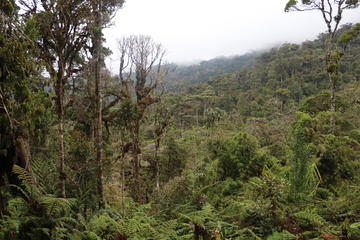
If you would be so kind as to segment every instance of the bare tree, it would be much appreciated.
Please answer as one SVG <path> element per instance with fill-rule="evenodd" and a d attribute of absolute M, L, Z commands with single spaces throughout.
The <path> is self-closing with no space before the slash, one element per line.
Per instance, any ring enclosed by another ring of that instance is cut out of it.
<path fill-rule="evenodd" d="M 336 101 L 335 97 L 336 91 L 336 87 L 339 77 L 338 71 L 341 58 L 342 58 L 343 52 L 338 49 L 335 43 L 336 34 L 342 20 L 344 10 L 357 8 L 360 5 L 359 0 L 303 0 L 299 1 L 295 0 L 289 0 L 285 7 L 285 12 L 292 11 L 319 11 L 327 27 L 328 36 L 326 40 L 325 46 L 326 54 L 326 67 L 330 82 L 331 88 L 330 111 L 332 112 L 331 117 L 331 125 L 333 134 L 335 133 L 336 121 L 335 115 L 336 111 Z"/>
<path fill-rule="evenodd" d="M 160 44 L 155 43 L 151 37 L 142 35 L 137 36 L 132 36 L 124 38 L 118 42 L 120 54 L 120 60 L 119 75 L 121 87 L 121 94 L 124 100 L 129 101 L 134 107 L 134 111 L 131 119 L 128 120 L 132 123 L 128 123 L 131 140 L 132 165 L 133 173 L 133 184 L 132 195 L 135 201 L 139 202 L 143 201 L 140 186 L 140 162 L 141 148 L 140 131 L 141 123 L 145 115 L 146 109 L 151 105 L 157 102 L 159 102 L 161 94 L 156 95 L 156 89 L 161 83 L 166 73 L 163 70 L 163 60 L 165 52 L 163 48 Z"/>

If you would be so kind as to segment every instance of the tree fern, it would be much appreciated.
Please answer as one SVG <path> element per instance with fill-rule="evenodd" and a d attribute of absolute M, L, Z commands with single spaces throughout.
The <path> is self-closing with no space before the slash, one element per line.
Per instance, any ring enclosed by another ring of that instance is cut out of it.
<path fill-rule="evenodd" d="M 320 174 L 316 166 L 315 156 L 316 152 L 316 147 L 312 142 L 315 132 L 314 127 L 315 119 L 312 118 L 307 114 L 299 112 L 297 115 L 297 122 L 294 124 L 292 133 L 294 138 L 293 151 L 294 152 L 290 172 L 291 196 L 293 200 L 299 200 L 299 197 L 303 194 L 307 195 L 314 192 L 321 179 Z"/>
<path fill-rule="evenodd" d="M 38 154 L 34 156 L 31 160 L 32 172 L 37 184 L 42 191 L 43 192 L 50 193 L 54 193 L 55 191 L 55 186 L 53 183 L 57 181 L 57 174 L 56 170 L 57 168 L 55 163 L 51 159 L 51 157 L 49 161 L 49 157 L 44 154 L 46 153 L 38 153 Z"/>
<path fill-rule="evenodd" d="M 113 238 L 113 234 L 115 233 L 119 233 L 122 231 L 121 226 L 120 224 L 113 219 L 107 216 L 102 215 L 100 216 L 94 216 L 90 221 L 87 226 L 87 230 L 93 232 L 97 235 L 103 239 L 107 240 L 111 240 Z"/>
<path fill-rule="evenodd" d="M 44 209 L 46 215 L 54 217 L 54 216 L 58 216 L 58 217 L 67 215 L 75 204 L 75 200 L 73 199 L 56 198 L 56 197 L 50 195 L 46 195 L 39 198 L 39 202 Z"/>
<path fill-rule="evenodd" d="M 12 172 L 17 175 L 19 179 L 26 182 L 26 183 L 36 185 L 35 181 L 32 175 L 27 171 L 23 168 L 15 164 L 13 166 Z"/>
<path fill-rule="evenodd" d="M 214 219 L 216 219 L 216 215 L 214 211 L 214 208 L 209 204 L 207 204 L 203 206 L 201 210 L 188 213 L 186 214 L 180 213 L 178 214 L 191 222 L 195 224 L 198 224 L 204 226 L 207 221 Z"/>
<path fill-rule="evenodd" d="M 41 192 L 35 180 L 31 174 L 23 168 L 17 165 L 13 165 L 13 167 L 12 172 L 22 181 L 21 184 L 23 190 L 20 190 L 18 187 L 17 189 L 28 198 L 34 198 L 40 194 Z"/>

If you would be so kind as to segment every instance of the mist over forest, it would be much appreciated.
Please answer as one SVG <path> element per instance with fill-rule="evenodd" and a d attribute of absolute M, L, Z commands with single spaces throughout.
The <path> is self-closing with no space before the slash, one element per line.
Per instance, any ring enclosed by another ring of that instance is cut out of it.
<path fill-rule="evenodd" d="M 0 0 L 0 240 L 302 240 L 360 240 L 360 21 L 346 22 L 348 16 L 359 10 L 359 0 L 335 0 L 284 1 L 278 10 L 297 18 L 314 12 L 318 14 L 314 26 L 322 25 L 316 38 L 302 42 L 284 41 L 271 47 L 265 44 L 257 50 L 225 54 L 232 46 L 221 35 L 225 57 L 211 57 L 217 50 L 206 52 L 213 39 L 204 40 L 202 49 L 194 50 L 199 39 L 189 28 L 189 36 L 193 36 L 194 46 L 187 45 L 190 38 L 182 38 L 183 48 L 179 58 L 191 51 L 185 64 L 169 62 L 166 46 L 148 34 L 117 35 L 116 48 L 111 45 L 114 39 L 106 33 L 113 25 L 136 28 L 137 24 L 126 25 L 127 7 L 135 9 L 130 0 Z M 199 33 L 206 33 L 212 24 L 204 25 L 205 16 L 217 11 L 216 6 L 209 6 L 208 12 L 199 12 Z M 175 1 L 162 4 L 165 18 L 175 6 L 179 12 L 184 5 Z M 137 17 L 144 27 L 151 23 L 139 7 Z M 165 26 L 159 28 L 164 36 L 172 35 Z M 183 17 L 183 28 L 192 19 Z M 220 12 L 230 1 L 217 6 Z M 247 32 L 245 26 L 243 31 L 234 33 L 234 37 Z M 123 12 L 124 22 L 116 21 Z M 189 18 L 197 9 L 188 11 Z M 228 16 L 237 11 L 228 9 Z M 266 32 L 266 22 L 261 20 Z"/>

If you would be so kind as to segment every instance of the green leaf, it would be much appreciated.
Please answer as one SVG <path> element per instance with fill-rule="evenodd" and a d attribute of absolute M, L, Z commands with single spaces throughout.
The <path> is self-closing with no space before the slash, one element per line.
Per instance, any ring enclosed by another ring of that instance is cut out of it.
<path fill-rule="evenodd" d="M 297 4 L 297 0 L 288 0 L 290 1 L 286 4 L 285 8 L 285 12 L 289 12 L 291 8 Z"/>

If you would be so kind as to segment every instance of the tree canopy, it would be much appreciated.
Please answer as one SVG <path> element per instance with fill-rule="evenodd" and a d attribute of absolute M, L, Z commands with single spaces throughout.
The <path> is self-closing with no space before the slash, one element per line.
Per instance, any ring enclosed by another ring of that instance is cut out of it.
<path fill-rule="evenodd" d="M 125 2 L 121 0 L 2 0 L 0 4 L 0 240 L 124 240 L 129 239 L 170 240 L 219 240 L 224 239 L 247 240 L 321 240 L 360 240 L 360 84 L 360 53 L 359 24 L 341 24 L 342 11 L 358 7 L 359 1 L 289 1 L 285 11 L 320 10 L 329 29 L 314 40 L 298 44 L 286 43 L 268 50 L 227 58 L 218 58 L 187 66 L 165 63 L 165 48 L 148 35 L 119 36 L 117 56 L 119 60 L 118 73 L 111 73 L 105 60 L 112 50 L 105 48 L 103 31 Z"/>

